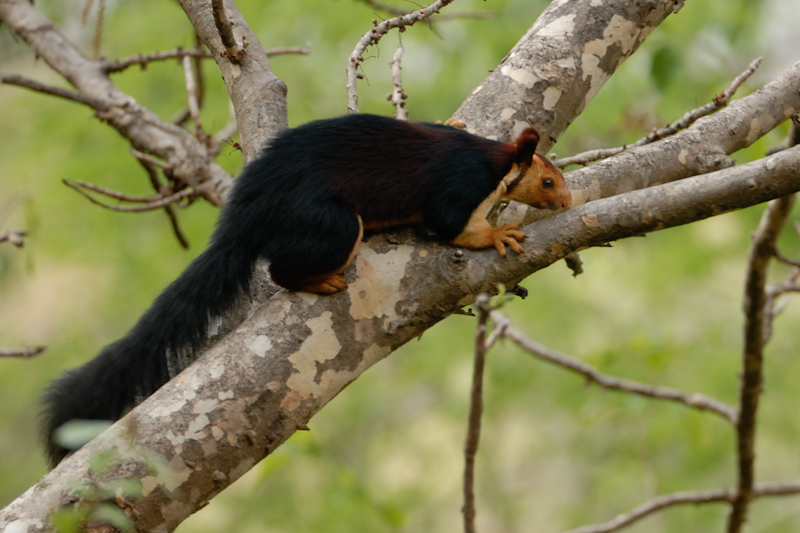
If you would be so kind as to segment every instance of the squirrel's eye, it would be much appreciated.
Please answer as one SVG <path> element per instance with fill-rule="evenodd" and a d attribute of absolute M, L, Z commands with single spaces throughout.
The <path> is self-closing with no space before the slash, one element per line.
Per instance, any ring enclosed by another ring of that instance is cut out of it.
<path fill-rule="evenodd" d="M 543 179 L 542 182 L 542 187 L 545 189 L 553 189 L 554 187 L 554 181 L 551 179 Z"/>

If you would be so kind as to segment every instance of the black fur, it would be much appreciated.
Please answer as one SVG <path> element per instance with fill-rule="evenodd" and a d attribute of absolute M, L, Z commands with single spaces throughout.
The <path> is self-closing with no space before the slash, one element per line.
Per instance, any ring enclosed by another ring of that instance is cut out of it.
<path fill-rule="evenodd" d="M 423 223 L 448 241 L 460 234 L 475 207 L 494 190 L 514 161 L 513 145 L 487 140 L 449 127 L 406 123 L 371 115 L 353 115 L 318 121 L 284 132 L 270 142 L 263 154 L 246 167 L 233 188 L 209 247 L 158 297 L 128 335 L 103 349 L 98 356 L 78 369 L 68 371 L 45 392 L 43 428 L 48 454 L 54 465 L 68 452 L 53 440 L 53 432 L 70 419 L 118 419 L 140 399 L 151 394 L 171 377 L 167 367 L 193 351 L 204 338 L 210 321 L 230 307 L 239 295 L 248 290 L 254 264 L 259 257 L 268 258 L 274 281 L 292 289 L 299 279 L 334 272 L 344 265 L 356 243 L 359 228 L 356 213 L 367 225 L 407 219 L 421 214 Z"/>

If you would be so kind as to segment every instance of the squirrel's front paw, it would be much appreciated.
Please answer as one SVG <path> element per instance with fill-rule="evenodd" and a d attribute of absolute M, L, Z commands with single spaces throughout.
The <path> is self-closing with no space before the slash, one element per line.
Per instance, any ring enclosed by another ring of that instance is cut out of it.
<path fill-rule="evenodd" d="M 518 241 L 523 241 L 526 235 L 520 231 L 521 223 L 514 222 L 506 224 L 502 227 L 492 228 L 492 236 L 494 246 L 501 257 L 505 257 L 507 252 L 505 246 L 508 245 L 515 253 L 520 254 L 524 251 L 522 247 Z"/>

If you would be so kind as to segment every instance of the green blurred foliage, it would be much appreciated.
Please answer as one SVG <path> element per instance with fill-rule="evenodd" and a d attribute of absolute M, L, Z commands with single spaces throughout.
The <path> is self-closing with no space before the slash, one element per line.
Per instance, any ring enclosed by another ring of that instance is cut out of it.
<path fill-rule="evenodd" d="M 23 251 L 0 245 L 0 345 L 48 345 L 48 352 L 31 361 L 0 360 L 0 504 L 9 502 L 46 472 L 36 440 L 37 397 L 48 382 L 65 369 L 79 365 L 127 331 L 150 302 L 202 249 L 216 218 L 216 209 L 200 203 L 178 213 L 193 247 L 180 250 L 162 212 L 128 216 L 96 208 L 60 183 L 63 177 L 79 178 L 133 194 L 148 194 L 151 187 L 124 140 L 78 105 L 1 85 L 0 106 L 4 120 L 0 150 L 0 228 L 23 228 L 31 232 Z M 460 527 L 462 451 L 471 376 L 474 318 L 451 317 L 371 370 L 313 419 L 310 432 L 301 432 L 181 527 L 181 532 L 390 532 L 455 531 Z M 532 359 L 511 343 L 502 342 L 488 354 L 483 438 L 477 464 L 479 529 L 483 532 L 558 531 L 611 518 L 653 496 L 673 491 L 724 488 L 735 482 L 732 430 L 714 416 L 587 386 L 581 379 Z M 735 403 L 741 348 L 741 303 L 747 245 L 763 208 L 757 208 L 583 252 L 586 273 L 576 279 L 559 263 L 524 282 L 531 296 L 503 307 L 516 326 L 544 344 L 623 377 L 700 392 Z M 765 4 L 740 0 L 691 2 L 660 26 L 604 88 L 553 149 L 561 155 L 631 142 L 714 98 L 756 56 L 765 55 L 765 67 L 739 91 L 743 96 L 781 70 L 760 18 Z M 446 119 L 527 29 L 547 3 L 542 0 L 460 0 L 448 9 L 492 11 L 494 20 L 464 19 L 416 26 L 402 34 L 404 84 L 412 120 Z M 289 87 L 290 125 L 345 112 L 344 65 L 357 40 L 380 15 L 356 0 L 269 2 L 237 1 L 264 47 L 311 44 L 312 55 L 274 57 L 271 66 Z M 795 415 L 799 305 L 791 303 L 779 320 L 767 352 L 766 385 L 758 431 L 758 476 L 762 481 L 800 479 L 800 422 Z M 102 54 L 110 58 L 194 45 L 193 31 L 174 1 L 111 2 L 106 11 Z M 113 75 L 118 85 L 165 119 L 186 105 L 183 78 L 178 62 L 170 61 Z M 361 111 L 391 114 L 385 95 L 392 89 L 387 66 L 399 36 L 394 32 L 369 52 L 359 92 Z M 726 512 L 723 505 L 672 509 L 628 530 L 638 532 L 720 531 Z M 63 85 L 26 47 L 0 28 L 0 69 Z M 92 25 L 80 25 L 81 1 L 37 0 L 36 5 L 91 55 Z M 796 503 L 759 500 L 748 522 L 752 530 L 773 533 L 800 529 Z M 203 65 L 208 92 L 202 115 L 207 131 L 221 127 L 229 120 L 224 88 L 213 61 Z M 786 132 L 783 127 L 735 156 L 741 162 L 758 158 Z M 234 174 L 241 168 L 240 155 L 224 150 L 217 160 Z M 787 255 L 800 255 L 797 235 L 787 231 L 781 241 Z M 788 271 L 776 266 L 775 280 Z"/>

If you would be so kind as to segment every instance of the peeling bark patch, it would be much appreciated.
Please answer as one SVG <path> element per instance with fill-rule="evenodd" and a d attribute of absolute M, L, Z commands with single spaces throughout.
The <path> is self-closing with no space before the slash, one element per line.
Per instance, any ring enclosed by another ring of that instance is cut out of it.
<path fill-rule="evenodd" d="M 586 94 L 584 100 L 584 106 L 588 105 L 600 89 L 610 77 L 606 72 L 599 67 L 600 61 L 600 57 L 589 53 L 583 53 L 581 59 L 582 78 L 585 82 L 588 78 L 590 81 L 590 89 Z"/>
<path fill-rule="evenodd" d="M 317 381 L 317 364 L 334 358 L 341 351 L 341 345 L 332 327 L 332 312 L 326 311 L 319 316 L 308 320 L 305 325 L 311 329 L 311 333 L 302 343 L 296 352 L 288 357 L 296 371 L 288 378 L 287 383 L 290 392 L 282 402 L 280 406 L 290 411 L 297 408 L 303 400 L 319 396 L 320 385 Z"/>
<path fill-rule="evenodd" d="M 258 335 L 252 340 L 246 343 L 246 346 L 256 355 L 261 358 L 265 357 L 267 352 L 272 348 L 272 343 L 270 339 L 265 335 Z"/>
<path fill-rule="evenodd" d="M 206 414 L 216 409 L 219 404 L 218 400 L 207 399 L 196 402 L 191 412 L 198 414 Z"/>
<path fill-rule="evenodd" d="M 6 533 L 28 533 L 29 528 L 33 528 L 37 530 L 42 529 L 44 526 L 41 520 L 35 519 L 28 520 L 14 520 L 13 522 L 9 523 L 5 530 Z"/>
<path fill-rule="evenodd" d="M 206 429 L 210 422 L 209 418 L 205 414 L 201 414 L 190 422 L 186 430 L 186 437 L 195 440 L 202 440 L 206 434 Z"/>
<path fill-rule="evenodd" d="M 500 119 L 503 121 L 507 121 L 511 119 L 515 113 L 516 111 L 515 109 L 508 107 L 502 110 L 500 114 Z"/>
<path fill-rule="evenodd" d="M 574 190 L 571 190 L 573 202 L 572 205 L 573 208 L 583 204 L 587 202 L 589 197 L 589 193 L 588 189 L 578 189 Z"/>
<path fill-rule="evenodd" d="M 175 455 L 165 467 L 156 469 L 156 475 L 152 476 L 145 476 L 141 478 L 142 490 L 142 495 L 146 496 L 161 486 L 165 492 L 172 493 L 187 481 L 191 475 L 192 471 L 185 463 L 180 455 Z M 168 512 L 166 508 L 162 508 L 164 513 Z M 171 503 L 178 503 L 174 499 Z"/>
<path fill-rule="evenodd" d="M 596 214 L 588 214 L 590 215 L 585 215 L 581 217 L 584 224 L 588 227 L 597 227 L 600 225 L 599 220 Z"/>
<path fill-rule="evenodd" d="M 682 165 L 686 165 L 687 163 L 688 150 L 687 149 L 683 149 L 679 152 L 678 156 L 678 160 Z"/>
<path fill-rule="evenodd" d="M 172 402 L 165 402 L 158 406 L 158 408 L 151 411 L 154 416 L 161 417 L 166 417 L 170 416 L 174 413 L 180 411 L 183 407 L 191 398 L 182 398 L 173 400 Z"/>
<path fill-rule="evenodd" d="M 400 300 L 401 284 L 407 264 L 411 261 L 414 247 L 406 245 L 401 245 L 385 253 L 378 253 L 367 246 L 362 246 L 360 252 L 356 258 L 356 266 L 357 278 L 354 282 L 349 284 L 348 291 L 351 303 L 350 314 L 356 321 L 363 318 L 384 317 L 389 321 L 396 320 L 398 316 L 395 308 L 395 302 Z"/>
<path fill-rule="evenodd" d="M 543 108 L 548 111 L 554 109 L 560 98 L 562 94 L 561 90 L 554 86 L 550 86 L 543 92 Z"/>
<path fill-rule="evenodd" d="M 641 31 L 637 24 L 618 15 L 614 15 L 603 32 L 603 38 L 587 42 L 581 59 L 583 72 L 582 76 L 584 81 L 591 77 L 591 88 L 584 98 L 587 105 L 611 76 L 599 67 L 602 58 L 604 58 L 613 45 L 618 45 L 622 55 L 616 60 L 617 65 L 634 49 L 641 35 Z"/>
<path fill-rule="evenodd" d="M 326 403 L 332 399 L 339 390 L 355 379 L 373 365 L 390 354 L 392 350 L 389 346 L 383 347 L 377 344 L 371 344 L 363 353 L 362 358 L 358 366 L 352 370 L 337 370 L 329 369 L 323 372 L 319 381 L 319 389 L 325 393 L 317 396 L 322 403 Z"/>
<path fill-rule="evenodd" d="M 309 306 L 313 305 L 319 299 L 319 295 L 313 293 L 302 292 L 298 293 L 297 293 L 301 299 L 305 301 Z"/>
<path fill-rule="evenodd" d="M 539 36 L 563 36 L 572 35 L 574 32 L 576 14 L 570 14 L 555 19 L 542 28 L 537 32 Z"/>
<path fill-rule="evenodd" d="M 618 15 L 614 15 L 611 19 L 608 25 L 604 30 L 602 39 L 593 40 L 587 43 L 585 50 L 590 53 L 599 57 L 603 57 L 607 52 L 608 48 L 615 44 L 619 44 L 623 55 L 627 55 L 632 51 L 638 40 L 640 30 L 637 24 Z"/>
<path fill-rule="evenodd" d="M 753 118 L 750 123 L 750 128 L 746 138 L 748 145 L 756 141 L 762 133 L 763 128 L 759 119 L 757 118 Z"/>
<path fill-rule="evenodd" d="M 537 80 L 537 78 L 529 70 L 521 68 L 515 68 L 510 65 L 506 65 L 501 68 L 501 74 L 509 77 L 521 85 L 529 89 L 532 89 Z"/>
<path fill-rule="evenodd" d="M 225 371 L 225 364 L 227 361 L 227 357 L 225 360 L 221 360 L 217 361 L 214 365 L 212 365 L 209 372 L 209 376 L 214 379 L 217 379 L 223 375 Z"/>
<path fill-rule="evenodd" d="M 524 121 L 515 121 L 512 131 L 515 138 L 520 136 L 523 132 L 531 126 L 530 122 Z"/>

